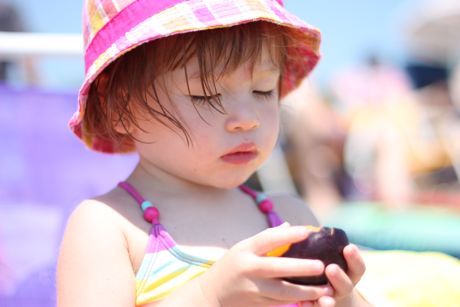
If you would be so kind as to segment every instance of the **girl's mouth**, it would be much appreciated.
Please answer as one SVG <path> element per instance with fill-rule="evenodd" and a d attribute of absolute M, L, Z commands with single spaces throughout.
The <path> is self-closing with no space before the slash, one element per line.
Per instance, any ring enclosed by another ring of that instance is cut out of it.
<path fill-rule="evenodd" d="M 253 160 L 258 156 L 258 152 L 257 148 L 254 143 L 243 143 L 231 150 L 227 153 L 222 156 L 221 157 L 222 160 L 228 163 L 235 164 L 244 164 L 248 163 Z"/>

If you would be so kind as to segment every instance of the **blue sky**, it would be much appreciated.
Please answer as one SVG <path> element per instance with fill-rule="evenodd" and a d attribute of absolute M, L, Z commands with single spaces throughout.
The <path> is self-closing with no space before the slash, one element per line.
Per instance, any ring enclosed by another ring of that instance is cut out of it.
<path fill-rule="evenodd" d="M 407 56 L 407 51 L 401 33 L 401 28 L 411 7 L 417 4 L 418 0 L 390 0 L 380 1 L 358 0 L 329 0 L 325 1 L 315 0 L 285 0 L 285 5 L 303 19 L 321 29 L 323 37 L 322 52 L 322 59 L 313 77 L 323 84 L 327 84 L 330 77 L 343 68 L 357 63 L 370 53 L 375 53 L 386 60 L 398 64 L 403 62 Z M 15 4 L 21 9 L 27 26 L 32 32 L 71 33 L 81 33 L 81 0 L 66 0 L 62 1 L 50 0 L 14 0 Z M 82 77 L 83 68 L 81 60 L 61 58 L 56 59 L 44 58 L 40 65 L 42 72 L 44 84 L 54 87 L 72 88 L 77 87 Z"/>

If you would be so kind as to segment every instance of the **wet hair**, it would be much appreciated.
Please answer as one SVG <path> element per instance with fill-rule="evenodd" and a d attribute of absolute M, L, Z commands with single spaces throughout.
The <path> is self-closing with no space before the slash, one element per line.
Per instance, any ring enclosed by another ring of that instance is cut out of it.
<path fill-rule="evenodd" d="M 187 79 L 186 65 L 192 57 L 196 56 L 198 62 L 200 78 L 204 96 L 211 96 L 215 91 L 217 78 L 235 70 L 242 64 L 248 62 L 252 65 L 261 57 L 264 47 L 268 52 L 269 56 L 273 63 L 282 71 L 286 60 L 287 47 L 294 42 L 288 28 L 283 27 L 267 22 L 254 22 L 232 27 L 187 33 L 164 38 L 140 45 L 122 56 L 109 65 L 93 83 L 89 92 L 83 123 L 86 131 L 101 138 L 108 139 L 120 144 L 126 143 L 132 144 L 133 137 L 129 132 L 128 126 L 133 125 L 142 130 L 136 119 L 137 114 L 147 114 L 175 131 L 182 131 L 189 145 L 191 140 L 189 133 L 179 119 L 169 110 L 162 103 L 158 97 L 157 90 L 158 81 L 164 73 L 177 69 L 183 68 Z M 212 108 L 221 113 L 225 112 L 218 98 L 207 101 Z M 124 133 L 117 132 L 116 127 L 123 127 Z"/>

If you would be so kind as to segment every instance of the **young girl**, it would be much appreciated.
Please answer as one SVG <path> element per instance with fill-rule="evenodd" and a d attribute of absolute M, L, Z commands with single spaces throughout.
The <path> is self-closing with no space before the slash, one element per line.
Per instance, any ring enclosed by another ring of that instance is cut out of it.
<path fill-rule="evenodd" d="M 276 143 L 279 127 L 280 98 L 290 92 L 312 69 L 318 60 L 319 32 L 286 11 L 281 2 L 273 0 L 166 0 L 162 1 L 130 0 L 87 0 L 84 11 L 86 77 L 80 93 L 78 111 L 69 123 L 72 129 L 91 149 L 108 153 L 137 152 L 140 161 L 130 176 L 108 193 L 82 202 L 70 217 L 62 244 L 57 273 L 58 306 L 276 306 L 294 304 L 309 306 L 356 306 L 364 304 L 353 288 L 364 272 L 364 265 L 356 246 L 347 246 L 344 251 L 349 267 L 347 274 L 335 265 L 324 266 L 320 261 L 265 256 L 268 252 L 282 245 L 305 239 L 309 235 L 305 227 L 291 225 L 317 224 L 316 218 L 300 200 L 287 196 L 267 197 L 242 185 L 267 158 Z M 286 282 L 281 277 L 319 275 L 325 270 L 330 282 L 327 286 L 304 286 Z"/>

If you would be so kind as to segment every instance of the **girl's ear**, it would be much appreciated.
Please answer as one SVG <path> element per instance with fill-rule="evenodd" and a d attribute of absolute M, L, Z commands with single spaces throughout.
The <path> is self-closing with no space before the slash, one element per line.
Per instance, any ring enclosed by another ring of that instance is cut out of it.
<path fill-rule="evenodd" d="M 113 127 L 114 131 L 122 135 L 127 135 L 132 133 L 134 129 L 135 125 L 132 124 L 128 116 L 126 116 L 120 112 L 114 112 L 111 110 L 106 110 L 107 120 L 111 121 L 111 126 Z M 96 91 L 98 97 L 98 101 L 103 105 L 104 109 L 108 109 L 111 108 L 111 104 L 108 100 L 107 92 L 109 91 L 109 76 L 105 73 L 101 73 L 97 80 Z M 117 95 L 111 98 L 116 100 Z"/>

